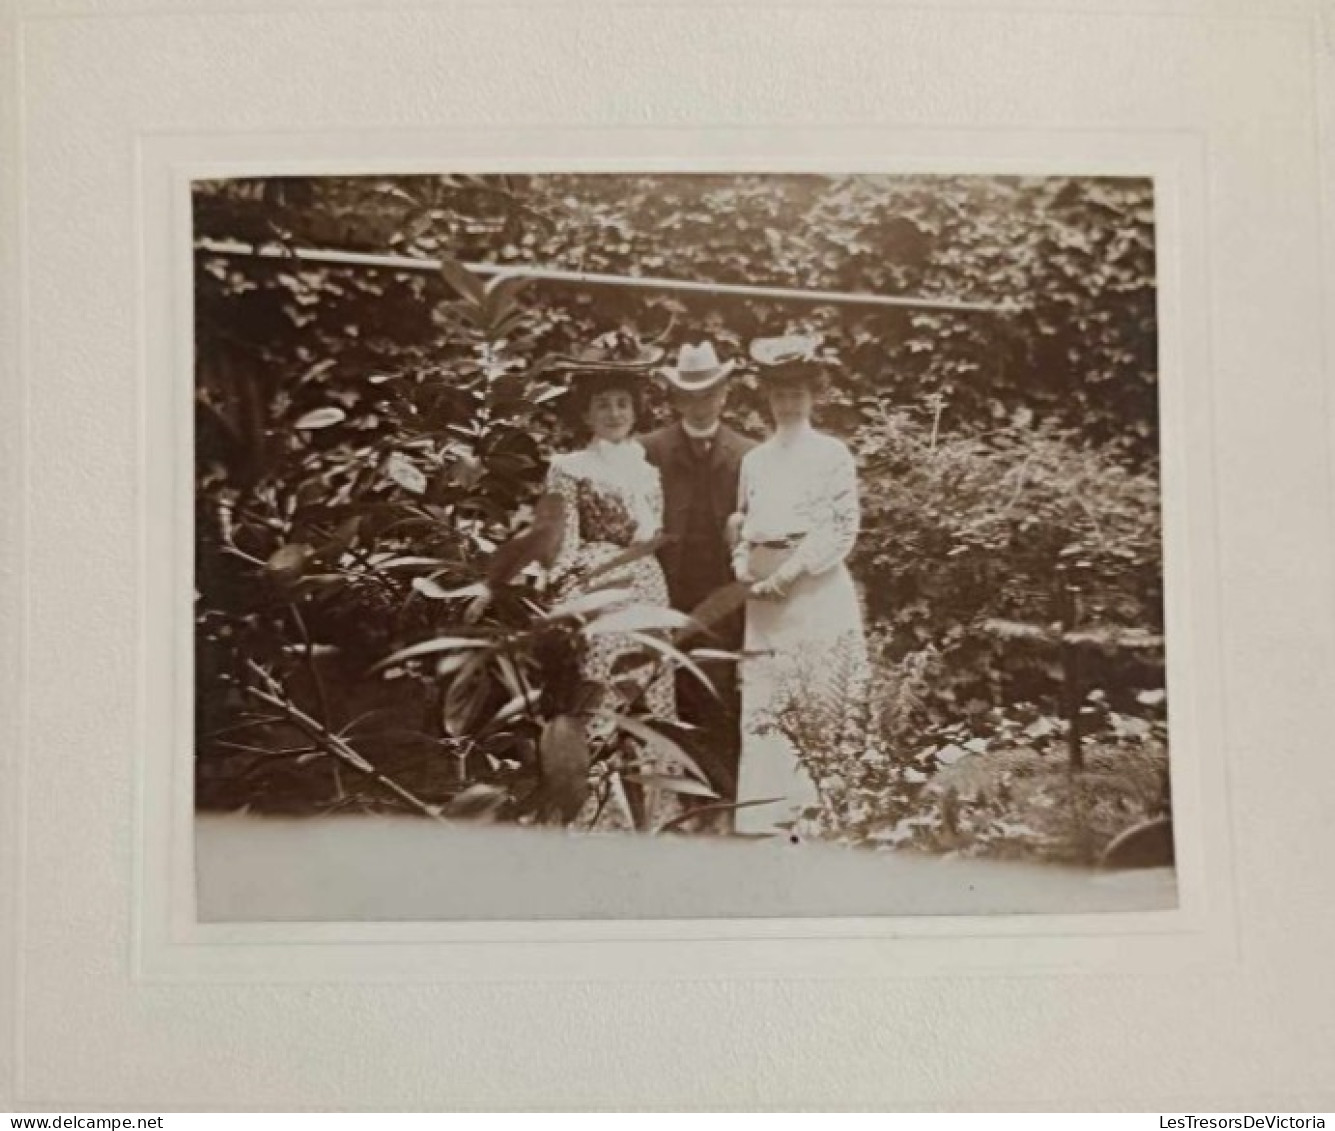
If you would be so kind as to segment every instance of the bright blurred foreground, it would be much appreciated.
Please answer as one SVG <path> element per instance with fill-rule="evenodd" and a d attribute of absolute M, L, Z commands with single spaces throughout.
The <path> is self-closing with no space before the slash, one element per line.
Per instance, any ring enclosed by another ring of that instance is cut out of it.
<path fill-rule="evenodd" d="M 203 814 L 195 819 L 198 916 L 201 921 L 342 921 L 786 917 L 1122 912 L 1172 910 L 1178 903 L 1173 869 L 1109 872 L 1053 866 L 848 849 L 834 846 L 690 837 L 643 838 L 614 834 L 593 836 L 546 830 L 460 824 L 444 825 L 413 818 L 375 817 L 282 818 Z"/>

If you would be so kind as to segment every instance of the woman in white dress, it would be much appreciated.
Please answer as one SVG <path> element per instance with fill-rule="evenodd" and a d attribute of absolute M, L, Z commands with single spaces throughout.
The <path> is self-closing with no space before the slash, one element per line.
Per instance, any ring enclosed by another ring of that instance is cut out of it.
<path fill-rule="evenodd" d="M 867 651 L 859 600 L 845 560 L 855 544 L 860 520 L 856 468 L 852 454 L 841 441 L 812 427 L 811 414 L 825 375 L 813 358 L 819 339 L 791 337 L 757 340 L 751 348 L 774 421 L 774 434 L 742 459 L 739 496 L 740 523 L 733 564 L 737 578 L 750 584 L 742 666 L 742 749 L 739 772 L 738 802 L 780 799 L 774 803 L 739 807 L 735 823 L 738 833 L 801 835 L 805 816 L 820 807 L 819 790 L 809 767 L 814 755 L 801 749 L 832 740 L 829 714 L 854 713 L 866 687 Z"/>
<path fill-rule="evenodd" d="M 637 363 L 597 362 L 585 359 L 572 366 L 571 406 L 590 438 L 583 448 L 553 457 L 545 489 L 562 500 L 563 538 L 550 571 L 558 600 L 581 593 L 585 577 L 634 546 L 654 541 L 662 529 L 663 492 L 658 470 L 647 461 L 643 447 L 632 436 L 636 422 L 640 386 L 655 355 Z M 658 720 L 677 721 L 673 672 L 665 667 L 645 685 L 642 673 L 653 670 L 642 646 L 624 633 L 610 633 L 582 641 L 578 674 L 584 685 L 600 689 L 603 710 L 644 712 Z M 674 796 L 661 789 L 625 790 L 621 775 L 610 765 L 591 782 L 592 796 L 576 824 L 586 828 L 624 828 L 633 823 L 655 825 L 681 811 Z M 628 590 L 627 604 L 667 607 L 669 603 L 664 573 L 651 552 L 619 567 L 598 583 Z M 652 765 L 653 773 L 679 773 L 678 767 Z M 605 723 L 605 719 L 590 725 L 591 737 Z M 640 799 L 632 816 L 629 797 Z"/>

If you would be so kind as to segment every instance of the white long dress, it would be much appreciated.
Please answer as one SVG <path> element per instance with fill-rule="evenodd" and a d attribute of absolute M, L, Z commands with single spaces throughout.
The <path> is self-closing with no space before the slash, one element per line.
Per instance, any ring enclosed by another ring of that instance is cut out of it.
<path fill-rule="evenodd" d="M 745 455 L 741 467 L 739 506 L 744 518 L 734 563 L 742 577 L 749 557 L 763 544 L 783 543 L 784 573 L 797 574 L 782 598 L 748 600 L 742 672 L 742 740 L 738 794 L 740 803 L 778 797 L 778 803 L 739 808 L 735 827 L 741 833 L 793 833 L 821 803 L 811 768 L 828 760 L 823 741 L 834 741 L 834 733 L 866 690 L 867 648 L 858 596 L 845 562 L 856 541 L 860 519 L 856 466 L 844 443 L 807 425 L 777 434 Z"/>

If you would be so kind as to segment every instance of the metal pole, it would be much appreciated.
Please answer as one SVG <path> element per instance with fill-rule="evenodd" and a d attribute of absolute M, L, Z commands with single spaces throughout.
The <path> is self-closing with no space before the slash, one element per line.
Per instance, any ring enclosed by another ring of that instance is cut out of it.
<path fill-rule="evenodd" d="M 1064 571 L 1059 575 L 1062 631 L 1060 650 L 1063 673 L 1063 701 L 1068 723 L 1067 735 L 1069 767 L 1074 773 L 1084 769 L 1084 762 L 1081 726 L 1081 710 L 1082 702 L 1080 664 L 1080 646 L 1071 638 L 1080 620 L 1080 589 L 1072 578 Z"/>
<path fill-rule="evenodd" d="M 993 303 L 824 291 L 682 280 L 647 276 L 623 275 L 484 263 L 461 263 L 464 268 L 475 274 L 494 277 L 520 277 L 573 284 L 743 296 L 827 304 L 857 305 L 953 312 L 1014 313 L 1020 308 L 1015 303 Z M 197 252 L 225 256 L 299 261 L 375 269 L 439 272 L 441 261 L 426 258 L 319 249 L 294 249 L 279 245 L 252 245 L 240 242 L 203 239 L 196 242 Z"/>

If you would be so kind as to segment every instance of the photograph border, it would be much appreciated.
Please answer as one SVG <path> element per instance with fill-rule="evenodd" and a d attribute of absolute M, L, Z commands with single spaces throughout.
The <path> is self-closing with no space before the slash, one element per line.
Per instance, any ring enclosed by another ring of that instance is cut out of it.
<path fill-rule="evenodd" d="M 626 979 L 634 976 L 648 948 L 661 975 L 674 978 L 829 978 L 958 973 L 980 969 L 1021 973 L 1065 968 L 1137 970 L 1235 961 L 1237 956 L 1225 766 L 1205 753 L 1220 746 L 1223 715 L 1218 641 L 1217 546 L 1208 365 L 1208 271 L 1203 223 L 1208 172 L 1205 139 L 1199 131 L 940 130 L 842 126 L 792 129 L 415 130 L 365 134 L 140 135 L 137 148 L 141 256 L 142 492 L 142 655 L 134 934 L 137 976 L 144 980 L 390 980 Z M 522 172 L 825 172 L 1146 176 L 1154 180 L 1159 346 L 1159 388 L 1171 777 L 1177 858 L 1178 908 L 1151 912 L 845 918 L 323 923 L 201 923 L 195 919 L 193 851 L 193 389 L 191 181 L 236 176 Z"/>

